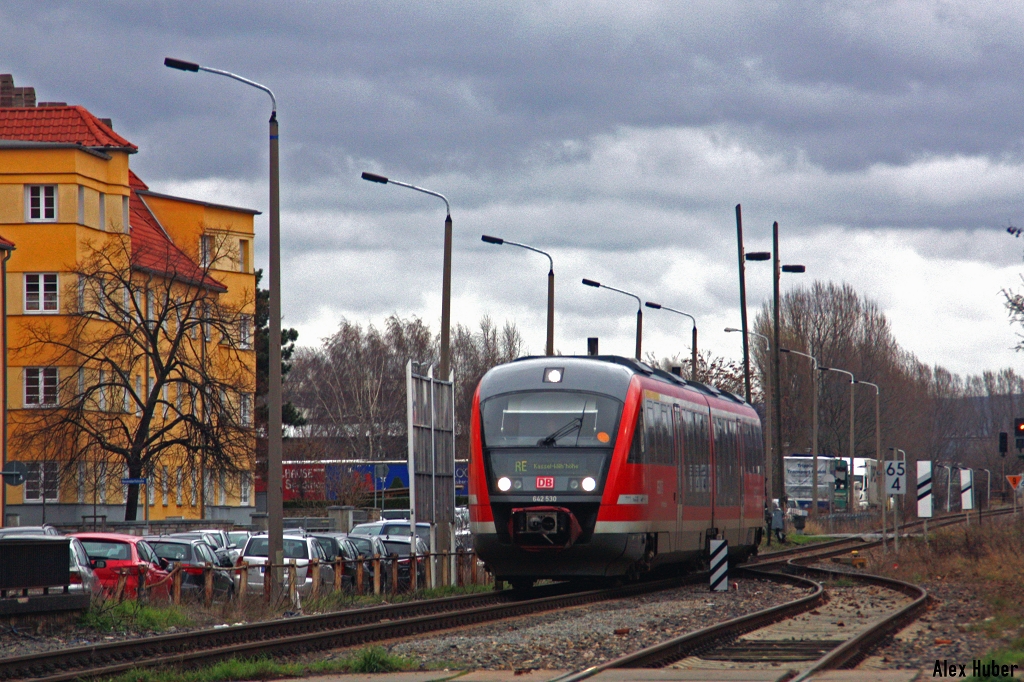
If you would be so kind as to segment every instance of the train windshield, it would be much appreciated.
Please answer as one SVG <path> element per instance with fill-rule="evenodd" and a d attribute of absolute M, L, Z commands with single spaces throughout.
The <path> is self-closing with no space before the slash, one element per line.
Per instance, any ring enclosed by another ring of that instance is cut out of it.
<path fill-rule="evenodd" d="M 606 396 L 588 393 L 561 391 L 535 391 L 497 396 L 484 401 L 482 406 L 484 446 L 488 448 L 562 448 L 566 447 L 611 448 L 614 444 L 622 405 L 620 401 Z"/>

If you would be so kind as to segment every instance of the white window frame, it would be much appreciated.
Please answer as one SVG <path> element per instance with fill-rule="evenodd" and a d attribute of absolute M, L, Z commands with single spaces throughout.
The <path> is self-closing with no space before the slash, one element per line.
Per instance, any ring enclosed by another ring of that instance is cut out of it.
<path fill-rule="evenodd" d="M 77 482 L 77 500 L 79 504 L 86 504 L 86 482 L 88 475 L 88 464 L 84 461 L 79 461 L 77 468 L 78 479 Z"/>
<path fill-rule="evenodd" d="M 212 267 L 212 260 L 214 255 L 215 245 L 215 241 L 213 235 L 200 235 L 200 264 L 202 268 L 208 268 Z"/>
<path fill-rule="evenodd" d="M 59 402 L 59 369 L 55 367 L 25 367 L 23 377 L 23 407 L 28 408 L 42 408 L 56 406 Z M 53 402 L 46 402 L 46 385 L 52 381 L 53 393 Z M 34 389 L 34 401 L 30 402 L 30 386 Z"/>
<path fill-rule="evenodd" d="M 182 507 L 183 497 L 183 474 L 182 467 L 178 466 L 176 470 L 176 504 L 178 507 Z"/>
<path fill-rule="evenodd" d="M 249 393 L 240 393 L 239 418 L 241 426 L 246 427 L 252 427 L 252 418 L 253 396 Z"/>
<path fill-rule="evenodd" d="M 250 475 L 247 471 L 240 474 L 240 506 L 251 506 L 251 499 L 250 495 L 251 487 L 251 482 Z"/>
<path fill-rule="evenodd" d="M 24 273 L 23 280 L 23 310 L 25 314 L 39 315 L 44 314 L 58 314 L 60 310 L 59 279 L 58 273 L 38 272 L 40 273 Z M 36 294 L 35 309 L 30 308 L 29 294 L 30 282 L 34 283 Z M 48 300 L 48 294 L 47 290 L 52 284 L 52 300 Z"/>
<path fill-rule="evenodd" d="M 122 200 L 122 231 L 126 234 L 130 232 L 130 218 L 129 197 L 123 195 Z"/>
<path fill-rule="evenodd" d="M 34 223 L 49 222 L 57 222 L 58 208 L 58 197 L 57 184 L 46 184 L 42 185 L 25 185 L 25 216 L 26 222 Z M 33 206 L 33 202 L 37 202 L 37 206 Z"/>
<path fill-rule="evenodd" d="M 199 491 L 199 480 L 195 470 L 192 470 L 190 474 L 191 489 L 190 502 L 190 507 L 195 507 L 198 505 Z"/>
<path fill-rule="evenodd" d="M 96 389 L 98 396 L 96 400 L 98 412 L 107 412 L 107 395 L 108 387 L 105 386 L 106 380 L 106 371 L 101 369 L 98 373 L 98 381 Z"/>
<path fill-rule="evenodd" d="M 243 273 L 248 272 L 248 265 L 250 245 L 251 242 L 247 239 L 239 239 L 239 272 Z"/>
<path fill-rule="evenodd" d="M 167 467 L 163 465 L 161 473 L 162 474 L 161 483 L 161 488 L 162 506 L 167 507 L 169 504 L 169 472 Z"/>
<path fill-rule="evenodd" d="M 226 506 L 227 502 L 226 495 L 226 472 L 222 470 L 219 473 L 219 483 L 218 496 L 219 506 Z"/>
<path fill-rule="evenodd" d="M 83 226 L 85 223 L 85 186 L 79 185 L 77 189 L 78 200 L 77 211 L 77 222 Z"/>
<path fill-rule="evenodd" d="M 99 229 L 105 231 L 109 230 L 106 224 L 106 194 L 102 192 L 98 193 L 99 199 Z"/>
<path fill-rule="evenodd" d="M 24 486 L 23 501 L 27 504 L 42 504 L 40 492 L 40 469 L 44 471 L 43 493 L 46 497 L 46 502 L 59 502 L 60 481 L 59 462 L 53 461 L 30 461 L 25 463 L 28 470 Z M 30 490 L 34 487 L 35 497 L 30 496 Z M 52 480 L 52 492 L 51 489 L 51 478 Z"/>
<path fill-rule="evenodd" d="M 252 316 L 246 314 L 240 315 L 239 324 L 239 349 L 252 350 Z"/>

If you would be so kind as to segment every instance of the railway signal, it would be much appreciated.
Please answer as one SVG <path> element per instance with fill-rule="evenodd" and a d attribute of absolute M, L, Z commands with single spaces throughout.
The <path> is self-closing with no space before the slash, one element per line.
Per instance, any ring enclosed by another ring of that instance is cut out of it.
<path fill-rule="evenodd" d="M 1005 457 L 1008 450 L 1008 434 L 1005 432 L 999 432 L 999 452 L 1001 457 Z"/>
<path fill-rule="evenodd" d="M 1024 451 L 1024 418 L 1015 419 L 1015 425 L 1014 429 L 1015 435 L 1015 445 L 1018 452 L 1018 457 L 1022 456 L 1022 451 Z"/>

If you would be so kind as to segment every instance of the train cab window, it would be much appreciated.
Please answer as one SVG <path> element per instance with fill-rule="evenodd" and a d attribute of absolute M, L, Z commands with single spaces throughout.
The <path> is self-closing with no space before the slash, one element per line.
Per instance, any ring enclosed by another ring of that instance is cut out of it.
<path fill-rule="evenodd" d="M 643 415 L 643 409 L 637 410 L 637 416 L 631 446 L 627 459 L 627 463 L 636 464 L 642 464 L 645 460 L 645 431 Z"/>
<path fill-rule="evenodd" d="M 613 448 L 623 403 L 613 398 L 589 393 L 549 390 L 501 395 L 485 400 L 482 406 L 484 447 L 588 447 Z"/>

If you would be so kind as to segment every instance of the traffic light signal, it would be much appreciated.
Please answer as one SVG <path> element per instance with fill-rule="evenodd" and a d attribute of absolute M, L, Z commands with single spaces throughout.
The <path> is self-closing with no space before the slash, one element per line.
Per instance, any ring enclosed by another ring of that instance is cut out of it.
<path fill-rule="evenodd" d="M 999 432 L 999 452 L 1001 457 L 1005 457 L 1008 450 L 1008 434 L 1005 432 Z"/>
<path fill-rule="evenodd" d="M 1015 434 L 1015 444 L 1018 451 L 1024 450 L 1024 418 L 1017 418 L 1015 422 L 1014 430 Z"/>

